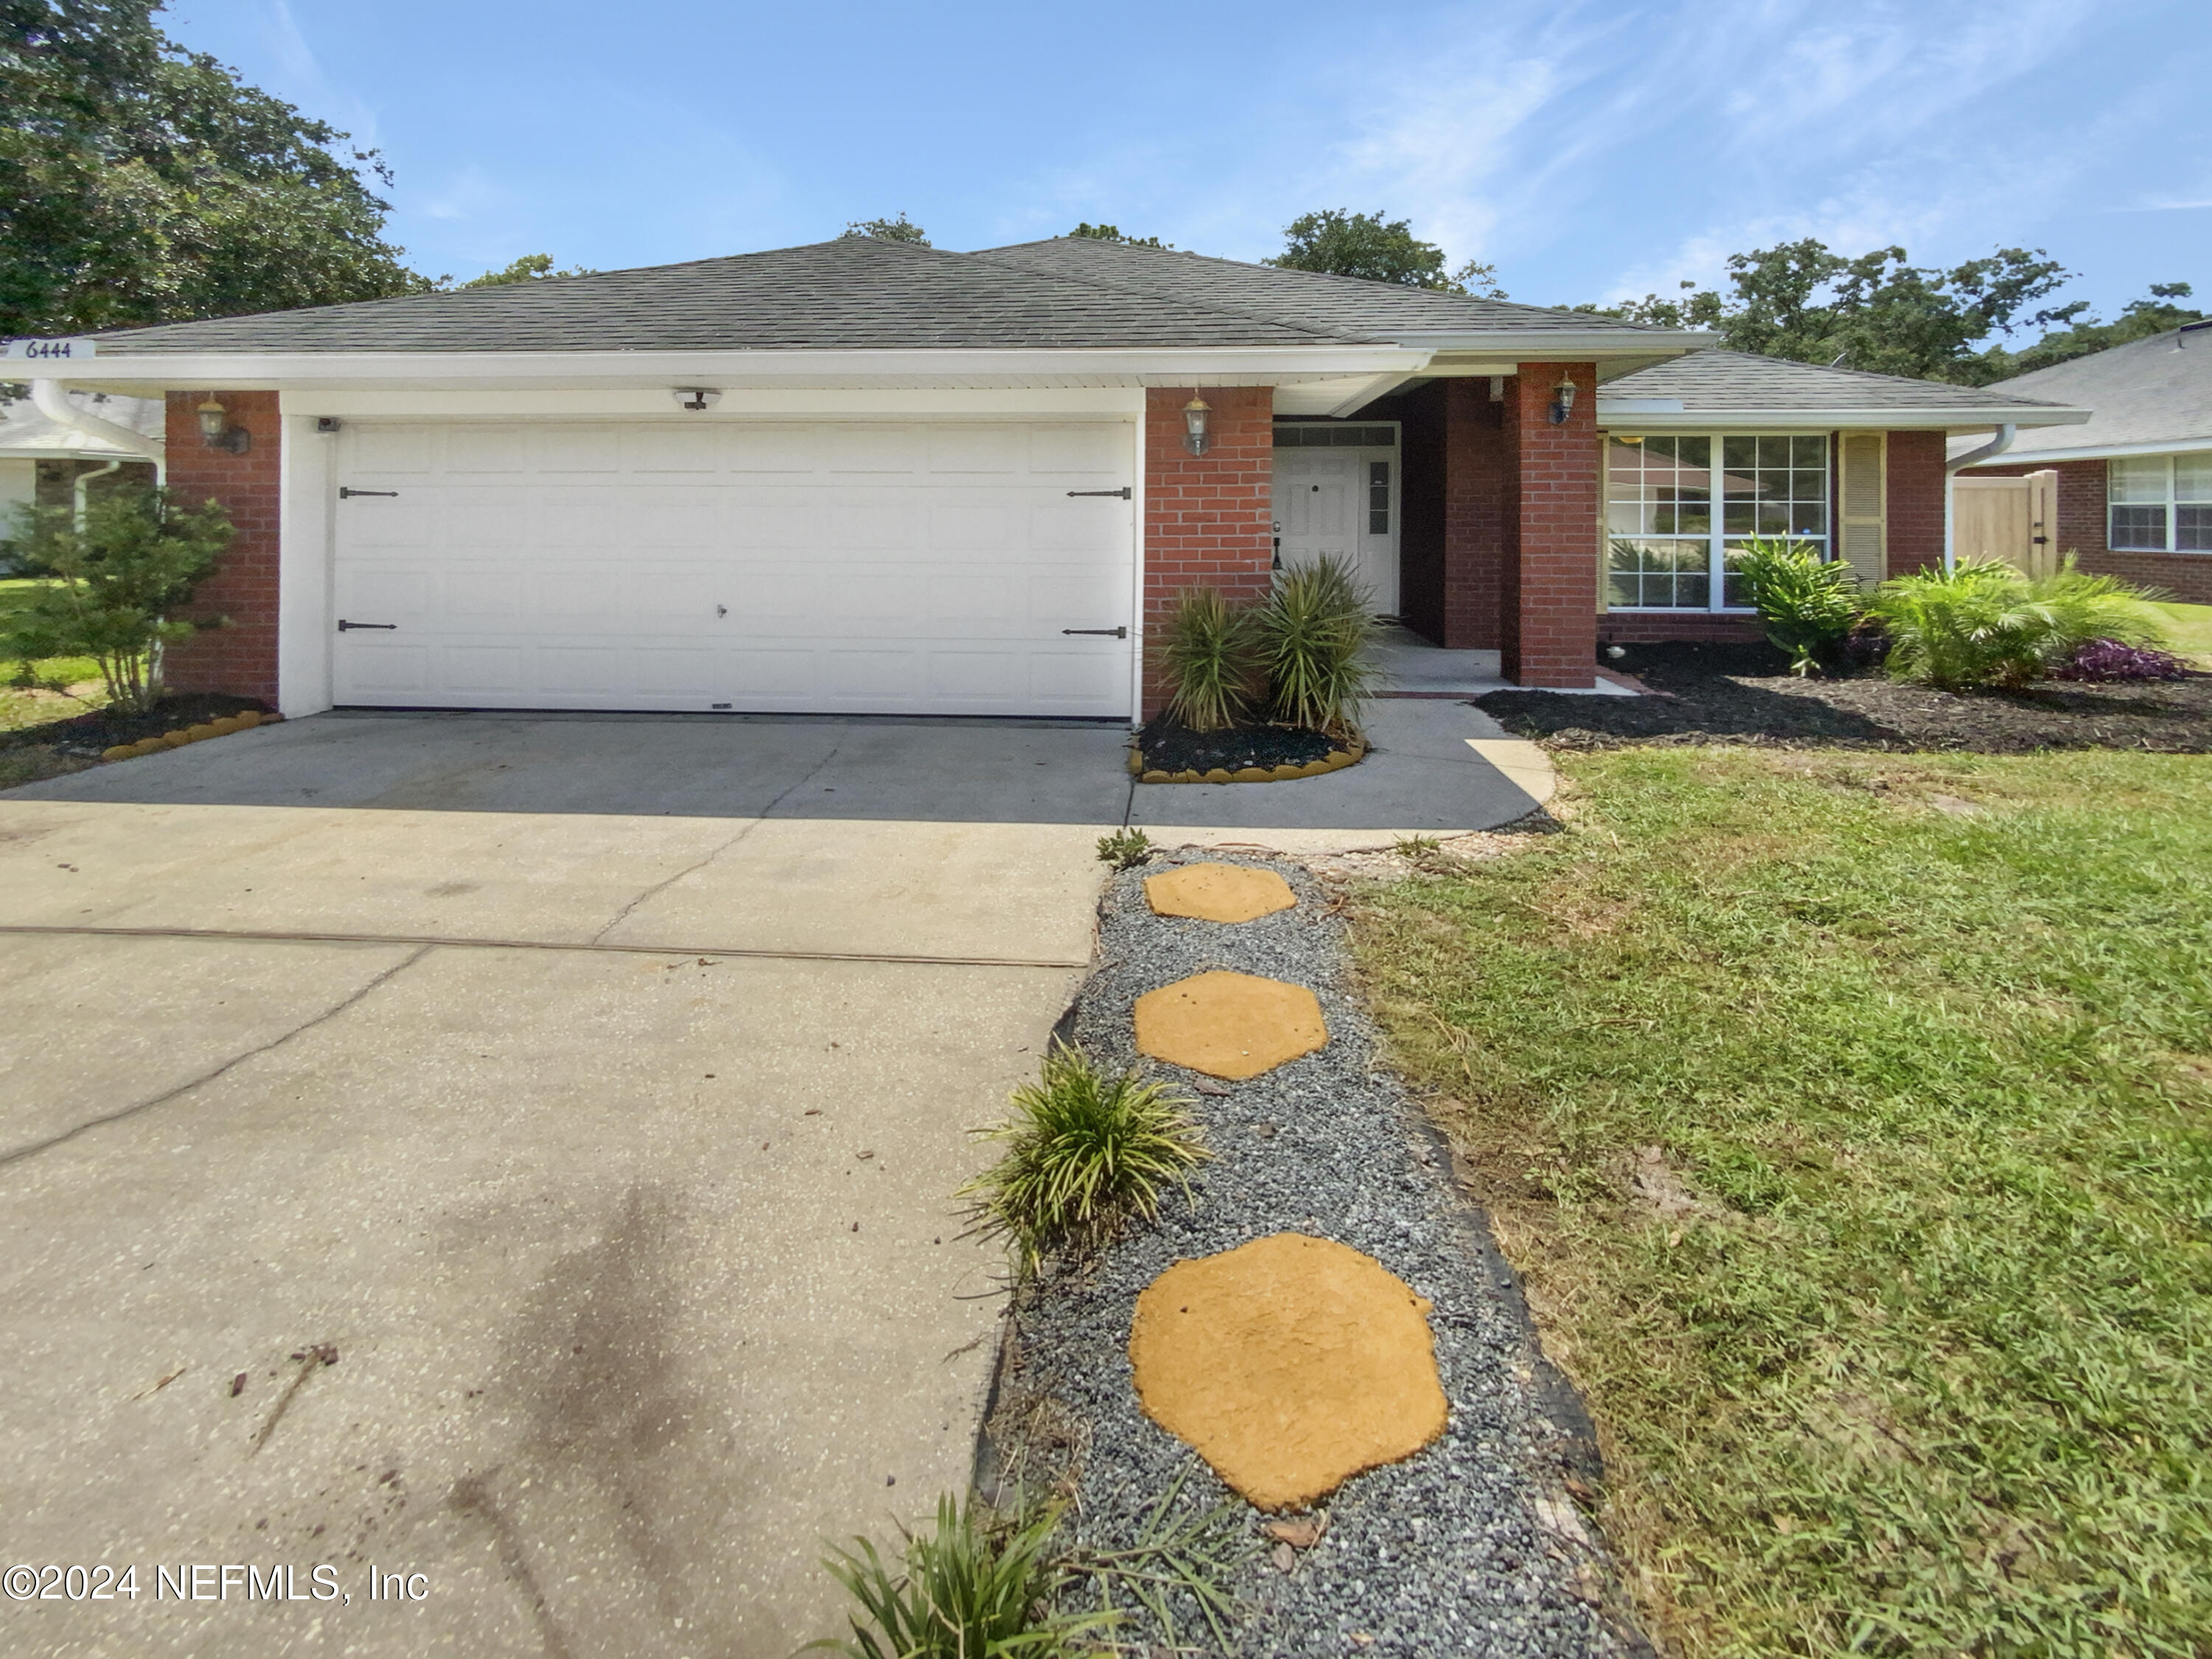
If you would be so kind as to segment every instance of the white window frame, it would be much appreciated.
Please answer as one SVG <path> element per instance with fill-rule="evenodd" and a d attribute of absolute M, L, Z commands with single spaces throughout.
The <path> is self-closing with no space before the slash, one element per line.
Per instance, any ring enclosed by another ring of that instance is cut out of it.
<path fill-rule="evenodd" d="M 1787 533 L 1786 539 L 1814 544 L 1825 562 L 1836 557 L 1837 466 L 1833 434 L 1828 431 L 1718 430 L 1704 432 L 1662 432 L 1608 431 L 1601 434 L 1607 448 L 1601 461 L 1600 511 L 1604 548 L 1601 582 L 1607 613 L 1687 616 L 1709 615 L 1756 616 L 1756 607 L 1725 604 L 1725 551 L 1729 542 L 1759 538 L 1758 532 L 1733 534 L 1725 530 L 1725 498 L 1719 479 L 1725 468 L 1723 446 L 1728 439 L 1780 439 L 1819 438 L 1822 443 L 1823 502 L 1827 529 L 1818 536 Z M 1704 607 L 1614 605 L 1610 599 L 1611 545 L 1616 536 L 1610 525 L 1610 445 L 1618 439 L 1647 442 L 1653 436 L 1705 439 L 1710 446 L 1708 471 L 1713 481 L 1710 502 L 1710 528 L 1704 537 L 1678 534 L 1621 535 L 1620 539 L 1692 544 L 1701 539 L 1708 543 L 1708 604 Z"/>
<path fill-rule="evenodd" d="M 2179 511 L 2184 507 L 2212 507 L 2212 496 L 2180 496 L 2179 490 L 2179 453 L 2158 455 L 2118 457 L 2107 459 L 2106 546 L 2113 551 L 2150 551 L 2197 557 L 2212 554 L 2212 548 L 2179 548 Z M 2116 501 L 2112 488 L 2116 467 L 2140 468 L 2154 462 L 2163 469 L 2163 495 L 2154 500 Z M 2117 538 L 2114 527 L 2117 511 L 2155 507 L 2162 513 L 2160 539 L 2154 546 L 2138 542 L 2124 543 Z"/>

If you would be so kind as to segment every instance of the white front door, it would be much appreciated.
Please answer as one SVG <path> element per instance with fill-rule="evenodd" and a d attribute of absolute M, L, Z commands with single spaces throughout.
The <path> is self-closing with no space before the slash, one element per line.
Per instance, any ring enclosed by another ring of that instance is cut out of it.
<path fill-rule="evenodd" d="M 1396 453 L 1394 448 L 1279 447 L 1274 453 L 1273 495 L 1277 567 L 1286 571 L 1328 556 L 1348 563 L 1366 586 L 1375 611 L 1393 615 L 1398 605 L 1398 563 Z"/>
<path fill-rule="evenodd" d="M 335 701 L 342 705 L 1127 717 L 1131 709 L 1132 665 L 1133 579 L 1133 428 L 1124 422 L 585 422 L 389 424 L 348 421 L 339 439 L 333 661 Z"/>

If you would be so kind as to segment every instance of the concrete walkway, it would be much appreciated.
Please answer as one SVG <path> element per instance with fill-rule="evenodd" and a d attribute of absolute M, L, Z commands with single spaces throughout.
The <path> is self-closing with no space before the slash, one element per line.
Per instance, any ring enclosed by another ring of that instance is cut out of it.
<path fill-rule="evenodd" d="M 1000 1115 L 1091 957 L 1098 835 L 1133 817 L 1163 838 L 1354 845 L 1520 817 L 1536 796 L 1470 746 L 1496 729 L 1462 704 L 1376 704 L 1375 757 L 1343 775 L 1290 785 L 1136 788 L 1115 729 L 989 723 L 451 715 L 316 717 L 0 794 L 0 1477 L 13 1561 L 137 1566 L 138 1600 L 11 1606 L 10 1652 L 775 1656 L 836 1629 L 840 1594 L 816 1565 L 821 1540 L 922 1520 L 939 1492 L 963 1488 L 998 1314 L 994 1254 L 963 1238 L 951 1194 L 988 1156 L 967 1130 Z M 301 1598 L 321 1565 L 349 1602 L 252 1601 L 237 1577 L 215 1601 L 155 1600 L 156 1566 L 291 1567 Z M 370 1571 L 422 1575 L 419 1601 L 371 1601 Z"/>

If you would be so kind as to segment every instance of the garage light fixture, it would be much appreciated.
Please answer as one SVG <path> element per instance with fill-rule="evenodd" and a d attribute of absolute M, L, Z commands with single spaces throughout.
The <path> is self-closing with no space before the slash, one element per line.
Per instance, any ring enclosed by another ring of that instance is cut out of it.
<path fill-rule="evenodd" d="M 1206 427 L 1211 407 L 1194 393 L 1192 400 L 1182 408 L 1187 430 L 1185 447 L 1193 455 L 1203 455 L 1210 447 Z"/>
<path fill-rule="evenodd" d="M 675 388 L 673 394 L 681 408 L 696 412 L 707 410 L 719 401 L 723 393 L 714 388 Z"/>
<path fill-rule="evenodd" d="M 234 455 L 246 453 L 251 447 L 251 434 L 246 428 L 228 425 L 226 408 L 211 396 L 196 410 L 198 424 L 204 447 L 212 450 L 221 450 Z"/>
<path fill-rule="evenodd" d="M 1578 389 L 1571 376 L 1564 374 L 1554 388 L 1554 397 L 1549 410 L 1550 422 L 1553 424 L 1565 424 L 1568 421 Z"/>

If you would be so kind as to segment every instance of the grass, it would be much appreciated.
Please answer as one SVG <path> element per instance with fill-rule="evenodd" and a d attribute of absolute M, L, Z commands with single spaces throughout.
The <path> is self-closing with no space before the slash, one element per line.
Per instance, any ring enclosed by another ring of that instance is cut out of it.
<path fill-rule="evenodd" d="M 1080 1048 L 1055 1042 L 1043 1060 L 1040 1080 L 1012 1092 L 1013 1118 L 1005 1125 L 980 1133 L 1006 1144 L 1004 1156 L 960 1194 L 972 1199 L 976 1226 L 987 1236 L 1004 1237 L 1014 1247 L 1021 1270 L 1032 1271 L 1048 1252 L 1087 1255 L 1106 1243 L 1127 1218 L 1156 1215 L 1161 1186 L 1170 1181 L 1186 1187 L 1188 1170 L 1210 1157 L 1185 1098 L 1134 1072 L 1107 1074 Z"/>
<path fill-rule="evenodd" d="M 1686 1654 L 2198 1655 L 2212 1652 L 2212 943 L 2204 877 L 2212 867 L 2212 760 L 2104 751 L 2050 757 L 1819 756 L 1644 750 L 1561 757 L 1572 832 L 1458 875 L 1377 889 L 1357 912 L 1355 947 L 1401 1065 L 1441 1098 L 1437 1109 L 1470 1159 L 1508 1255 L 1524 1270 L 1548 1347 L 1587 1392 L 1609 1452 L 1602 1517 L 1651 1623 Z"/>
<path fill-rule="evenodd" d="M 2181 656 L 2195 659 L 2200 666 L 2212 668 L 2212 605 L 2161 602 L 2154 607 L 2171 619 L 2173 649 Z"/>
<path fill-rule="evenodd" d="M 29 665 L 33 676 L 40 684 L 59 683 L 72 685 L 100 681 L 99 665 L 88 657 L 41 659 Z M 0 578 L 0 640 L 6 636 L 16 616 L 27 608 L 36 592 L 51 585 L 43 580 L 32 578 Z M 17 678 L 25 665 L 0 650 L 0 686 Z"/>

